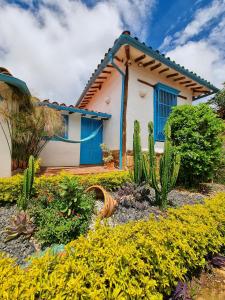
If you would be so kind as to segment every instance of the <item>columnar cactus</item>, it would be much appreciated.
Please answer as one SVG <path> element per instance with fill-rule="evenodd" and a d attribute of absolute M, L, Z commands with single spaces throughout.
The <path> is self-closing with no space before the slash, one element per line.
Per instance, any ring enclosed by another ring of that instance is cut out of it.
<path fill-rule="evenodd" d="M 134 122 L 133 145 L 133 149 L 134 167 L 134 174 L 133 172 L 134 181 L 136 184 L 140 184 L 142 182 L 143 178 L 143 158 L 141 146 L 140 129 L 140 124 L 136 119 Z"/>
<path fill-rule="evenodd" d="M 23 184 L 23 188 L 21 197 L 19 199 L 17 204 L 20 209 L 25 210 L 27 209 L 28 204 L 32 190 L 34 179 L 34 157 L 32 156 L 31 155 L 29 159 L 28 168 L 24 171 Z"/>
<path fill-rule="evenodd" d="M 149 133 L 149 139 L 148 137 L 149 147 L 148 156 L 149 162 L 148 181 L 151 186 L 155 189 L 156 199 L 157 204 L 163 209 L 165 209 L 167 205 L 167 201 L 168 193 L 172 190 L 175 185 L 178 176 L 180 165 L 180 155 L 174 152 L 174 149 L 172 145 L 171 138 L 171 129 L 169 124 L 166 125 L 165 131 L 165 135 L 164 152 L 160 160 L 159 169 L 159 173 L 157 177 L 157 172 L 156 157 L 154 147 L 153 124 L 151 121 L 148 125 Z"/>

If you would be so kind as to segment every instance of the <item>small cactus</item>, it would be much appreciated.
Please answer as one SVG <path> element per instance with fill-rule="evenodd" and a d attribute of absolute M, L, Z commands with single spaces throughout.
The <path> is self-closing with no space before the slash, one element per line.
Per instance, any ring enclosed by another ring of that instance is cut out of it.
<path fill-rule="evenodd" d="M 30 197 L 32 190 L 34 179 L 34 157 L 32 156 L 30 156 L 29 160 L 28 167 L 24 172 L 23 183 L 23 187 L 22 194 L 17 203 L 18 207 L 23 210 L 25 211 L 27 208 Z"/>

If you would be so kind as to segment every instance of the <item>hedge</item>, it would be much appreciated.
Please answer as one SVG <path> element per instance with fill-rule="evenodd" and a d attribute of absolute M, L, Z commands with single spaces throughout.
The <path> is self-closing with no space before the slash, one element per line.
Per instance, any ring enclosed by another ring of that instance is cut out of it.
<path fill-rule="evenodd" d="M 25 269 L 15 265 L 14 261 L 1 255 L 0 260 L 0 299 L 61 299 L 94 299 L 103 300 L 120 299 L 118 300 L 140 299 L 162 300 L 164 295 L 170 295 L 179 280 L 184 280 L 185 276 L 189 275 L 205 265 L 207 255 L 219 252 L 221 247 L 225 245 L 225 193 L 221 193 L 212 199 L 206 200 L 204 205 L 200 204 L 182 207 L 178 209 L 169 209 L 167 218 L 162 218 L 157 222 L 153 217 L 146 221 L 137 221 L 117 226 L 113 228 L 98 224 L 95 231 L 90 231 L 87 237 L 83 236 L 67 245 L 65 251 L 59 255 L 54 255 L 49 252 L 40 258 L 33 258 Z"/>
<path fill-rule="evenodd" d="M 76 175 L 82 185 L 86 187 L 93 185 L 101 185 L 108 190 L 113 190 L 120 187 L 126 182 L 131 180 L 130 176 L 128 171 L 111 171 L 113 172 L 95 174 L 87 175 Z M 21 193 L 22 189 L 22 181 L 23 175 L 16 175 L 9 178 L 0 178 L 0 202 L 15 202 L 19 197 Z M 34 185 L 34 193 L 38 193 L 39 190 L 42 189 L 43 185 L 49 184 L 58 186 L 58 185 L 66 175 L 68 177 L 75 176 L 68 173 L 62 172 L 61 174 L 54 176 L 44 176 L 36 177 Z"/>

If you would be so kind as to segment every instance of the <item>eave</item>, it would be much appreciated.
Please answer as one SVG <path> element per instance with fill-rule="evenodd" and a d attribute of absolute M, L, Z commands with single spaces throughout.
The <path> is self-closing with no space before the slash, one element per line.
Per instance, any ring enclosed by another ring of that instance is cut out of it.
<path fill-rule="evenodd" d="M 10 75 L 0 73 L 0 81 L 1 81 L 8 84 L 18 88 L 21 92 L 29 96 L 30 94 L 30 92 L 25 82 L 17 78 Z"/>
<path fill-rule="evenodd" d="M 104 58 L 98 66 L 92 75 L 80 97 L 76 105 L 81 108 L 85 107 L 93 97 L 98 90 L 98 87 L 94 88 L 93 84 L 97 85 L 99 83 L 96 81 L 103 77 L 99 90 L 106 79 L 110 76 L 110 69 L 113 70 L 113 66 L 110 63 L 112 57 L 118 60 L 119 63 L 123 62 L 123 58 L 119 57 L 118 53 L 122 46 L 125 46 L 125 51 L 127 45 L 136 49 L 141 52 L 141 56 L 134 58 L 134 62 L 140 64 L 147 59 L 147 56 L 153 60 L 149 61 L 143 63 L 144 67 L 150 67 L 151 72 L 160 69 L 159 73 L 164 75 L 168 70 L 177 72 L 168 76 L 176 82 L 178 79 L 174 76 L 183 76 L 184 78 L 181 84 L 186 84 L 185 88 L 186 87 L 193 91 L 197 95 L 193 95 L 193 99 L 196 99 L 200 96 L 206 96 L 213 93 L 215 93 L 220 90 L 207 81 L 196 74 L 183 67 L 171 60 L 163 54 L 158 51 L 153 50 L 151 47 L 147 47 L 144 43 L 139 42 L 137 38 L 133 38 L 128 34 L 122 34 L 115 42 L 113 47 L 106 53 Z M 197 83 L 200 87 L 194 87 L 192 83 Z M 102 76 L 102 74 L 106 74 L 108 76 Z"/>

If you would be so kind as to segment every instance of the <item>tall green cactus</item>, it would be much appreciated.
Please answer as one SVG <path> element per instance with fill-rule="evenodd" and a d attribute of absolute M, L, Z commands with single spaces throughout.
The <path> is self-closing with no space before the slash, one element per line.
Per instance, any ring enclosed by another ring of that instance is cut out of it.
<path fill-rule="evenodd" d="M 34 179 L 34 175 L 35 171 L 34 170 L 34 157 L 32 156 L 30 156 L 28 164 L 28 168 L 24 171 L 23 184 L 23 188 L 21 197 L 18 200 L 17 204 L 20 209 L 25 210 L 27 209 L 28 204 L 32 190 Z"/>
<path fill-rule="evenodd" d="M 133 145 L 133 149 L 134 167 L 133 178 L 135 183 L 137 184 L 141 184 L 143 180 L 143 173 L 144 171 L 143 160 L 144 162 L 143 157 L 141 145 L 140 130 L 140 124 L 136 119 L 134 122 Z"/>
<path fill-rule="evenodd" d="M 174 149 L 172 145 L 171 138 L 171 129 L 169 124 L 167 122 L 165 129 L 165 135 L 164 152 L 160 160 L 159 169 L 159 173 L 157 177 L 157 171 L 156 156 L 154 148 L 153 123 L 149 121 L 148 127 L 149 133 L 148 144 L 149 142 L 148 161 L 149 159 L 148 180 L 149 184 L 155 189 L 156 199 L 157 204 L 163 209 L 165 209 L 167 205 L 167 201 L 168 193 L 172 190 L 175 185 L 178 176 L 180 165 L 180 155 L 174 152 Z"/>

